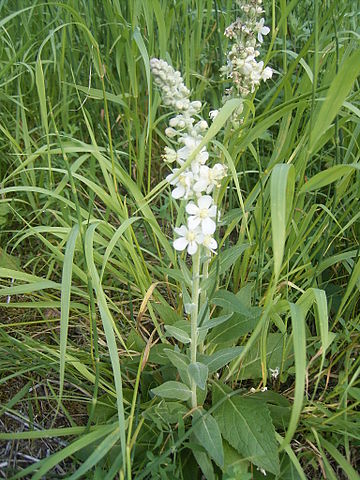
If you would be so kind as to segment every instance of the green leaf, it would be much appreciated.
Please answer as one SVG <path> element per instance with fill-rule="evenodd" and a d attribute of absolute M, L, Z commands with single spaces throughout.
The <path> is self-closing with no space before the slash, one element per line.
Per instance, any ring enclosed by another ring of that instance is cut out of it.
<path fill-rule="evenodd" d="M 192 447 L 192 453 L 201 470 L 203 474 L 207 480 L 216 480 L 216 478 L 214 472 L 213 465 L 210 458 L 209 457 L 205 452 L 197 448 Z M 196 440 L 193 434 L 192 443 L 195 443 Z"/>
<path fill-rule="evenodd" d="M 257 392 L 252 394 L 252 398 L 254 398 L 265 403 L 266 403 L 267 407 L 269 410 L 273 423 L 275 427 L 283 428 L 289 423 L 291 411 L 291 406 L 288 400 L 284 397 L 273 391 L 269 390 L 264 392 Z"/>
<path fill-rule="evenodd" d="M 204 364 L 199 362 L 197 362 L 189 364 L 188 368 L 188 372 L 190 376 L 195 382 L 198 387 L 203 390 L 205 390 L 207 380 L 209 371 L 208 366 Z"/>
<path fill-rule="evenodd" d="M 143 411 L 142 416 L 148 420 L 157 421 L 160 419 L 164 424 L 173 424 L 178 422 L 180 417 L 186 416 L 187 410 L 186 406 L 178 402 L 174 402 L 162 400 L 159 404 L 155 404 L 148 408 Z"/>
<path fill-rule="evenodd" d="M 176 323 L 177 322 L 182 320 L 182 317 L 169 305 L 165 303 L 153 303 L 152 305 L 159 315 L 161 319 L 165 325 L 172 325 Z"/>
<path fill-rule="evenodd" d="M 275 431 L 268 408 L 260 401 L 250 398 L 246 398 L 234 395 L 222 403 L 215 411 L 215 416 L 223 436 L 229 443 L 234 448 L 247 459 L 260 468 L 277 475 L 280 471 L 279 461 Z M 218 383 L 216 388 L 222 390 L 222 395 L 226 394 Z"/>
<path fill-rule="evenodd" d="M 199 442 L 219 466 L 223 466 L 224 462 L 224 455 L 221 434 L 217 421 L 210 414 L 201 412 L 198 410 L 194 412 L 192 423 L 194 435 Z"/>
<path fill-rule="evenodd" d="M 220 275 L 226 272 L 237 260 L 240 256 L 250 245 L 248 244 L 242 244 L 240 245 L 236 245 L 224 251 L 220 254 L 219 263 L 220 261 L 219 272 Z"/>
<path fill-rule="evenodd" d="M 253 317 L 254 315 L 253 311 L 245 304 L 239 296 L 229 291 L 225 290 L 218 290 L 212 298 L 211 303 L 215 305 L 220 306 L 226 309 L 230 312 L 235 312 L 240 313 L 244 316 L 249 317 Z"/>
<path fill-rule="evenodd" d="M 312 177 L 311 179 L 304 184 L 300 190 L 300 193 L 304 193 L 313 191 L 317 190 L 334 182 L 341 178 L 351 170 L 360 170 L 360 165 L 352 164 L 346 165 L 336 165 L 325 170 L 320 172 Z"/>
<path fill-rule="evenodd" d="M 170 326 L 168 324 L 165 328 L 168 335 L 166 336 L 171 336 L 182 343 L 186 344 L 190 343 L 191 339 L 187 332 L 181 329 L 174 326 Z"/>
<path fill-rule="evenodd" d="M 255 307 L 251 310 L 254 312 L 252 317 L 245 317 L 241 314 L 233 314 L 230 319 L 225 322 L 224 324 L 213 329 L 213 331 L 209 334 L 208 339 L 211 343 L 219 344 L 229 342 L 234 343 L 242 336 L 248 333 L 254 329 L 257 323 L 261 313 L 261 309 Z M 257 313 L 255 316 L 255 311 Z"/>
<path fill-rule="evenodd" d="M 204 356 L 203 361 L 207 366 L 210 374 L 215 372 L 226 365 L 235 358 L 243 351 L 243 347 L 235 347 L 227 348 L 220 350 L 209 356 Z"/>
<path fill-rule="evenodd" d="M 321 444 L 341 467 L 347 475 L 349 479 L 356 480 L 360 480 L 360 475 L 354 469 L 349 462 L 345 459 L 334 445 L 321 436 L 319 434 L 319 439 Z"/>
<path fill-rule="evenodd" d="M 274 167 L 271 176 L 270 192 L 271 212 L 272 238 L 274 262 L 274 266 L 275 282 L 278 278 L 281 270 L 285 246 L 286 236 L 286 226 L 293 199 L 295 182 L 295 171 L 293 165 L 283 164 L 279 164 Z"/>
<path fill-rule="evenodd" d="M 119 439 L 119 432 L 117 428 L 115 431 L 106 436 L 104 440 L 100 441 L 102 442 L 94 448 L 93 451 L 75 473 L 74 473 L 69 477 L 69 480 L 76 480 L 79 478 L 84 478 L 83 475 L 87 472 L 93 467 L 97 465 L 105 455 L 107 455 L 110 450 Z"/>
<path fill-rule="evenodd" d="M 165 398 L 180 400 L 185 401 L 189 399 L 191 395 L 191 390 L 184 384 L 180 382 L 172 381 L 167 381 L 162 385 L 151 390 L 155 395 Z"/>
<path fill-rule="evenodd" d="M 95 430 L 81 436 L 64 448 L 50 456 L 34 463 L 25 469 L 21 471 L 21 476 L 25 476 L 30 471 L 34 470 L 34 467 L 38 469 L 36 473 L 31 478 L 34 480 L 38 480 L 45 477 L 43 476 L 55 466 L 64 460 L 104 437 L 109 437 L 110 435 L 112 439 L 114 430 L 119 438 L 119 429 L 114 426 L 116 425 L 107 425 L 105 426 L 97 426 Z M 36 432 L 40 433 L 44 436 L 44 432 Z M 15 478 L 19 478 L 17 474 Z"/>
<path fill-rule="evenodd" d="M 353 84 L 360 73 L 360 51 L 358 48 L 354 53 L 345 60 L 340 66 L 339 70 L 331 84 L 324 101 L 321 106 L 320 110 L 313 123 L 313 129 L 311 133 L 311 139 L 309 147 L 310 152 L 314 152 L 318 139 L 324 134 L 331 124 L 346 99 L 352 88 Z"/>
<path fill-rule="evenodd" d="M 61 401 L 63 392 L 65 369 L 65 358 L 67 343 L 68 330 L 70 306 L 71 288 L 72 280 L 73 260 L 76 242 L 79 231 L 79 226 L 75 225 L 70 231 L 67 242 L 65 251 L 62 275 L 61 300 L 60 336 L 60 364 L 59 371 L 60 369 L 59 382 L 59 406 Z"/>
<path fill-rule="evenodd" d="M 198 330 L 199 332 L 208 330 L 222 324 L 232 317 L 232 313 L 229 314 L 220 316 L 212 319 L 206 320 Z"/>
<path fill-rule="evenodd" d="M 167 356 L 172 364 L 176 367 L 178 371 L 182 381 L 183 382 L 188 385 L 190 385 L 190 380 L 188 372 L 189 359 L 186 355 L 181 353 L 177 351 L 166 348 L 164 352 Z"/>
<path fill-rule="evenodd" d="M 290 420 L 284 441 L 283 442 L 280 447 L 282 449 L 289 444 L 296 430 L 301 413 L 304 396 L 306 369 L 306 344 L 305 321 L 305 316 L 300 306 L 289 302 L 290 308 L 293 333 L 293 338 L 295 361 L 295 373 L 296 377 L 295 386 L 294 401 Z"/>
<path fill-rule="evenodd" d="M 109 351 L 110 359 L 113 372 L 116 395 L 118 416 L 120 442 L 122 450 L 123 463 L 125 466 L 126 443 L 126 439 L 125 435 L 126 427 L 123 395 L 122 388 L 122 382 L 120 362 L 114 329 L 115 322 L 112 316 L 106 297 L 105 293 L 102 287 L 97 269 L 95 265 L 94 256 L 94 251 L 93 247 L 95 230 L 100 223 L 94 223 L 87 229 L 85 237 L 85 255 L 89 270 L 92 280 L 100 315 L 104 329 L 108 351 Z M 121 336 L 119 338 L 122 344 L 126 347 Z"/>
<path fill-rule="evenodd" d="M 7 253 L 0 247 L 0 267 L 2 268 L 9 269 L 13 269 L 15 270 L 20 268 L 20 263 L 17 257 L 10 255 Z"/>
<path fill-rule="evenodd" d="M 240 455 L 238 451 L 233 448 L 226 440 L 223 440 L 224 460 L 224 473 L 228 474 L 231 478 L 235 477 L 235 479 L 248 480 L 252 480 L 252 474 L 247 471 L 251 468 L 249 462 Z"/>
<path fill-rule="evenodd" d="M 242 367 L 239 375 L 239 379 L 246 379 L 253 378 L 251 379 L 261 378 L 262 374 L 261 363 L 261 344 L 259 339 L 249 351 L 246 355 L 242 363 Z M 279 333 L 271 333 L 267 335 L 266 346 L 266 353 L 267 367 L 274 369 L 282 364 L 283 346 L 283 335 Z M 286 366 L 288 366 L 293 360 L 292 354 L 291 356 L 289 351 L 287 354 L 287 361 Z"/>

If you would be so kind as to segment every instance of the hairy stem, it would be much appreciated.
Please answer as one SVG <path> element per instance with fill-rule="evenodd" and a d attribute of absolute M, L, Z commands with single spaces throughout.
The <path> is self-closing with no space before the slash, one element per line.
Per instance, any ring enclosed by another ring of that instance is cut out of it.
<path fill-rule="evenodd" d="M 192 285 L 192 299 L 191 322 L 191 350 L 190 355 L 191 359 L 191 363 L 196 363 L 197 353 L 198 327 L 199 298 L 200 288 L 199 290 L 200 276 L 200 260 L 201 254 L 200 250 L 201 248 L 199 245 L 198 251 L 194 254 L 193 258 Z M 192 408 L 197 408 L 197 400 L 196 385 L 195 381 L 191 378 L 192 404 Z"/>

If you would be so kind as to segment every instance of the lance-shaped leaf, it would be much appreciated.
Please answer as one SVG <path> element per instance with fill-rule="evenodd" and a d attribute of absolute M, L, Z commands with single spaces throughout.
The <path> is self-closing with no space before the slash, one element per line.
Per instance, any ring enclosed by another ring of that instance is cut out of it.
<path fill-rule="evenodd" d="M 205 414 L 198 410 L 194 412 L 192 423 L 194 434 L 198 441 L 219 466 L 224 465 L 224 456 L 221 433 L 217 421 L 209 414 Z"/>
<path fill-rule="evenodd" d="M 166 331 L 168 335 L 166 336 L 171 336 L 182 343 L 186 344 L 190 343 L 191 340 L 188 334 L 188 333 L 181 329 L 174 326 L 166 326 Z"/>
<path fill-rule="evenodd" d="M 195 382 L 198 387 L 203 390 L 205 390 L 206 383 L 208 376 L 208 368 L 205 364 L 198 362 L 194 362 L 196 363 L 191 363 L 188 367 L 188 372 L 190 376 Z"/>
<path fill-rule="evenodd" d="M 213 373 L 217 371 L 226 365 L 232 360 L 238 356 L 239 356 L 244 347 L 234 347 L 222 349 L 209 356 L 202 358 L 202 361 L 208 366 L 209 373 Z"/>
<path fill-rule="evenodd" d="M 151 390 L 155 395 L 165 398 L 174 399 L 185 401 L 189 399 L 191 395 L 191 390 L 184 384 L 180 382 L 172 381 L 168 381 L 161 385 Z"/>

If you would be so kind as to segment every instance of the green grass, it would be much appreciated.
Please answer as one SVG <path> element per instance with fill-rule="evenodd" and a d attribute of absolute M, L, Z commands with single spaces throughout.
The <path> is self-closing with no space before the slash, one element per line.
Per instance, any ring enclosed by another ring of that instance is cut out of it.
<path fill-rule="evenodd" d="M 183 319 L 182 287 L 186 279 L 186 264 L 174 254 L 172 226 L 180 222 L 184 211 L 172 201 L 164 180 L 169 170 L 160 157 L 167 140 L 163 132 L 170 114 L 153 86 L 148 61 L 153 55 L 165 59 L 181 71 L 194 99 L 204 102 L 203 118 L 220 106 L 225 83 L 219 76 L 228 45 L 222 31 L 235 19 L 238 8 L 231 0 L 124 1 L 0 2 L 1 33 L 0 62 L 1 103 L 0 124 L 0 308 L 1 314 L 0 457 L 5 478 L 125 478 L 200 479 L 204 449 L 195 442 L 189 409 L 178 402 L 170 412 L 149 390 L 175 378 L 177 370 L 163 351 L 175 343 L 165 335 L 165 327 Z M 275 395 L 268 400 L 280 451 L 281 473 L 266 478 L 356 479 L 360 430 L 357 411 L 359 403 L 359 295 L 360 289 L 359 224 L 360 55 L 357 1 L 272 1 L 265 1 L 267 25 L 273 26 L 261 54 L 277 72 L 248 103 L 244 123 L 234 133 L 226 121 L 233 105 L 228 105 L 207 133 L 212 159 L 229 165 L 229 176 L 217 194 L 223 214 L 219 234 L 219 253 L 210 264 L 210 287 L 229 290 L 258 313 L 256 325 L 219 343 L 211 333 L 203 346 L 207 354 L 237 345 L 245 348 L 220 373 L 220 380 L 230 388 L 228 404 L 241 393 L 266 386 Z M 263 478 L 260 472 L 226 443 L 224 469 L 213 464 L 215 479 Z M 209 395 L 203 405 L 215 416 L 221 405 L 211 404 Z M 279 367 L 279 376 L 274 380 L 269 369 Z"/>

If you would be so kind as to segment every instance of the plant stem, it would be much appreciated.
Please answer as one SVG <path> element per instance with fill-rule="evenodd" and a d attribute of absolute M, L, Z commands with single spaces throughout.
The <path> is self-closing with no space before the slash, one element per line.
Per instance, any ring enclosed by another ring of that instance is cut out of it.
<path fill-rule="evenodd" d="M 200 276 L 200 266 L 201 248 L 200 245 L 193 257 L 192 284 L 192 300 L 191 323 L 191 351 L 190 353 L 191 363 L 196 363 L 197 351 L 198 325 L 199 298 L 200 288 L 199 290 Z M 191 378 L 192 404 L 192 408 L 197 408 L 197 400 L 196 385 L 195 381 Z"/>

